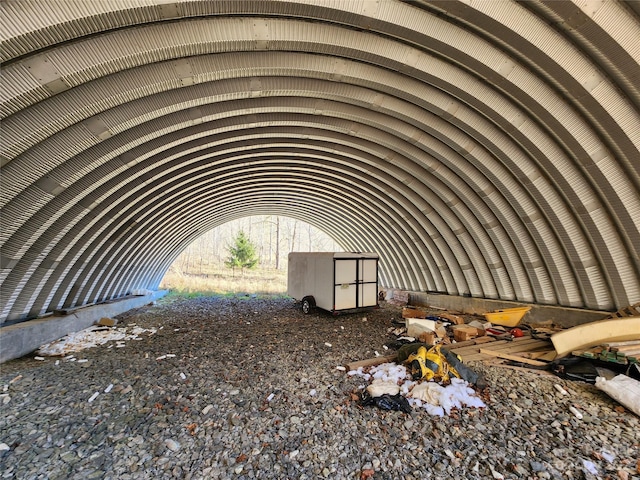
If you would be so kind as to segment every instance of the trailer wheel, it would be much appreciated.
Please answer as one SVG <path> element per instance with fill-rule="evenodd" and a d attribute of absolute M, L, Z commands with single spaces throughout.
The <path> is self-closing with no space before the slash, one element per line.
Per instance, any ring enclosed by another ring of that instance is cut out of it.
<path fill-rule="evenodd" d="M 315 302 L 313 297 L 306 297 L 302 299 L 302 310 L 305 315 L 310 313 L 315 306 Z"/>

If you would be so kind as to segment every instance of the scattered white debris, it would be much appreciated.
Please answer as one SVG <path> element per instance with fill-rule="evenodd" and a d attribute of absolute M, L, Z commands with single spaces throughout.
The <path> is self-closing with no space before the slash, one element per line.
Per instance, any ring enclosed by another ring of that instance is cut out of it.
<path fill-rule="evenodd" d="M 185 374 L 181 372 L 180 375 L 180 376 L 182 380 L 186 380 L 186 376 Z"/>
<path fill-rule="evenodd" d="M 289 453 L 289 458 L 292 459 L 296 457 L 299 453 L 299 450 L 294 450 Z"/>
<path fill-rule="evenodd" d="M 368 373 L 361 367 L 346 373 L 350 376 L 361 376 L 367 381 L 372 378 L 375 383 L 384 382 L 390 384 L 399 385 L 398 391 L 406 397 L 411 405 L 424 408 L 429 414 L 439 416 L 449 415 L 453 408 L 471 407 L 480 408 L 487 407 L 484 403 L 476 394 L 475 390 L 465 381 L 461 379 L 453 378 L 450 385 L 445 387 L 435 382 L 424 382 L 418 383 L 411 380 L 404 365 L 400 365 L 393 363 L 384 363 L 370 369 Z"/>
<path fill-rule="evenodd" d="M 157 356 L 156 360 L 162 360 L 168 357 L 165 356 L 167 355 L 162 355 L 158 357 Z"/>
<path fill-rule="evenodd" d="M 339 365 L 335 367 L 337 368 L 336 369 L 340 371 L 346 371 L 346 368 L 343 366 Z"/>
<path fill-rule="evenodd" d="M 398 365 L 394 363 L 384 363 L 374 367 L 370 371 L 370 375 L 375 379 L 379 379 L 385 381 L 389 381 L 397 383 L 404 381 L 407 377 L 407 371 L 405 365 Z"/>
<path fill-rule="evenodd" d="M 324 345 L 328 347 L 332 347 L 332 344 L 327 342 L 326 341 Z"/>
<path fill-rule="evenodd" d="M 206 415 L 213 409 L 213 405 L 211 404 L 209 404 L 203 409 L 201 413 L 204 415 Z"/>
<path fill-rule="evenodd" d="M 22 375 L 18 375 L 12 379 L 9 383 L 10 384 L 12 384 L 22 379 L 23 377 Z"/>
<path fill-rule="evenodd" d="M 583 418 L 583 416 L 581 412 L 576 408 L 574 406 L 570 406 L 569 409 L 574 415 L 576 418 L 581 419 Z"/>
<path fill-rule="evenodd" d="M 594 475 L 598 475 L 598 471 L 596 465 L 592 462 L 588 460 L 584 459 L 582 461 L 585 468 L 588 472 Z"/>
<path fill-rule="evenodd" d="M 383 344 L 383 349 L 386 350 L 388 350 L 388 346 L 384 345 Z"/>
<path fill-rule="evenodd" d="M 180 444 L 176 441 L 172 439 L 165 439 L 164 443 L 167 448 L 172 451 L 178 451 L 180 448 Z"/>
<path fill-rule="evenodd" d="M 93 402 L 98 396 L 99 394 L 99 392 L 95 392 L 88 400 L 89 403 Z"/>
<path fill-rule="evenodd" d="M 113 328 L 108 328 L 97 326 L 92 327 L 67 335 L 58 340 L 42 345 L 38 350 L 38 355 L 49 356 L 66 356 L 70 353 L 102 345 L 108 342 L 117 342 L 116 347 L 121 348 L 125 346 L 125 341 L 130 340 L 137 339 L 140 334 L 147 333 L 155 333 L 155 329 L 145 329 L 137 326 L 133 328 L 128 332 L 127 327 Z M 114 345 L 109 345 L 109 349 Z"/>
<path fill-rule="evenodd" d="M 171 358 L 176 357 L 176 354 L 166 354 L 166 358 Z"/>
<path fill-rule="evenodd" d="M 40 356 L 35 356 L 34 359 L 39 361 L 43 361 L 46 359 Z"/>
<path fill-rule="evenodd" d="M 505 476 L 500 473 L 496 471 L 492 465 L 490 465 L 490 469 L 493 477 L 495 480 L 504 480 Z"/>
<path fill-rule="evenodd" d="M 60 360 L 56 360 L 55 365 L 56 366 L 58 366 L 60 364 Z"/>
<path fill-rule="evenodd" d="M 344 326 L 341 325 L 340 327 L 343 331 L 344 330 Z"/>
<path fill-rule="evenodd" d="M 365 373 L 363 367 L 360 367 L 356 370 L 352 370 L 347 373 L 350 376 L 360 376 L 364 378 L 367 382 L 371 377 L 370 373 Z"/>
<path fill-rule="evenodd" d="M 380 356 L 380 353 L 378 351 L 374 351 L 375 356 L 378 357 Z"/>
<path fill-rule="evenodd" d="M 479 408 L 487 407 L 480 398 L 475 396 L 475 391 L 471 388 L 467 382 L 461 379 L 453 378 L 450 385 L 445 387 L 433 382 L 427 382 L 419 384 L 413 389 L 409 395 L 409 403 L 426 409 L 431 415 L 440 416 L 449 415 L 453 408 L 461 408 L 465 406 Z"/>
<path fill-rule="evenodd" d="M 313 397 L 314 396 L 315 396 L 317 392 L 315 391 L 317 390 L 313 389 L 309 391 L 309 395 Z"/>
<path fill-rule="evenodd" d="M 104 393 L 109 393 L 112 389 L 115 386 L 112 384 L 110 384 L 105 388 Z"/>
<path fill-rule="evenodd" d="M 89 361 L 86 359 L 80 359 L 79 358 L 78 363 L 85 363 Z"/>
<path fill-rule="evenodd" d="M 10 450 L 10 447 L 5 443 L 0 443 L 0 451 L 6 451 Z"/>
<path fill-rule="evenodd" d="M 402 337 L 398 337 L 397 340 L 400 341 L 415 342 L 416 340 L 416 338 L 414 337 L 404 336 Z"/>
<path fill-rule="evenodd" d="M 601 456 L 609 463 L 613 463 L 615 459 L 615 454 L 603 449 L 602 451 L 601 449 Z"/>
<path fill-rule="evenodd" d="M 569 395 L 569 394 L 562 386 L 558 384 L 554 384 L 554 386 L 558 392 L 562 395 Z"/>
<path fill-rule="evenodd" d="M 423 382 L 412 389 L 410 396 L 412 398 L 420 400 L 422 402 L 426 402 L 436 406 L 440 404 L 440 400 L 444 387 L 434 382 Z"/>
<path fill-rule="evenodd" d="M 396 395 L 400 392 L 400 388 L 396 382 L 391 381 L 387 381 L 379 379 L 375 379 L 366 389 L 369 394 L 373 397 L 378 397 L 386 394 L 391 395 Z"/>
<path fill-rule="evenodd" d="M 276 394 L 272 393 L 267 397 L 266 401 L 269 402 L 276 396 L 274 395 Z"/>

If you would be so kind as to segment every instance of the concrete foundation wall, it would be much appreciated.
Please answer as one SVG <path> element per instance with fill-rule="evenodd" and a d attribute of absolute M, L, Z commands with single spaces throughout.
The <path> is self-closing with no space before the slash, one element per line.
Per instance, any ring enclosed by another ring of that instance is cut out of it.
<path fill-rule="evenodd" d="M 485 299 L 418 292 L 409 292 L 409 304 L 419 306 L 427 306 L 443 308 L 463 313 L 480 315 L 491 311 L 522 306 L 531 306 L 532 308 L 524 317 L 523 321 L 533 323 L 539 323 L 551 320 L 555 324 L 567 328 L 602 319 L 611 312 L 572 308 L 520 303 Z"/>
<path fill-rule="evenodd" d="M 105 303 L 80 308 L 64 316 L 50 316 L 0 328 L 0 363 L 21 357 L 34 351 L 44 344 L 58 339 L 70 333 L 79 331 L 91 326 L 103 317 L 114 317 L 126 311 L 143 306 L 163 297 L 168 292 L 163 290 L 154 292 L 148 295 L 140 296 L 133 296 Z"/>

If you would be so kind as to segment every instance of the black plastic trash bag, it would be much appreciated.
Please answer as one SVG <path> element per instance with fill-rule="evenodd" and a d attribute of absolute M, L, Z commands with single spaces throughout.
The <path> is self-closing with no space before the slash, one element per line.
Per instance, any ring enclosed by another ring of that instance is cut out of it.
<path fill-rule="evenodd" d="M 362 395 L 362 398 L 360 404 L 363 406 L 367 406 L 374 405 L 383 410 L 390 410 L 401 411 L 407 413 L 411 413 L 412 409 L 406 398 L 399 394 L 394 395 L 384 394 L 380 396 L 373 397 L 365 390 Z"/>

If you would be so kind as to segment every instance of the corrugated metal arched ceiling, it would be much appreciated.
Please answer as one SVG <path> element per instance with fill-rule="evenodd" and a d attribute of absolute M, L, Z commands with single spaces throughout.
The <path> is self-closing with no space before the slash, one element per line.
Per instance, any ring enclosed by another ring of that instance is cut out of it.
<path fill-rule="evenodd" d="M 2 224 L 2 321 L 30 318 L 54 309 L 120 297 L 137 288 L 156 288 L 175 256 L 203 232 L 237 217 L 267 213 L 305 220 L 332 235 L 346 250 L 375 250 L 382 255 L 383 283 L 393 287 L 553 305 L 608 309 L 640 301 L 640 28 L 638 3 L 614 1 L 354 1 L 229 1 L 105 0 L 97 1 L 10 1 L 2 3 Z"/>

